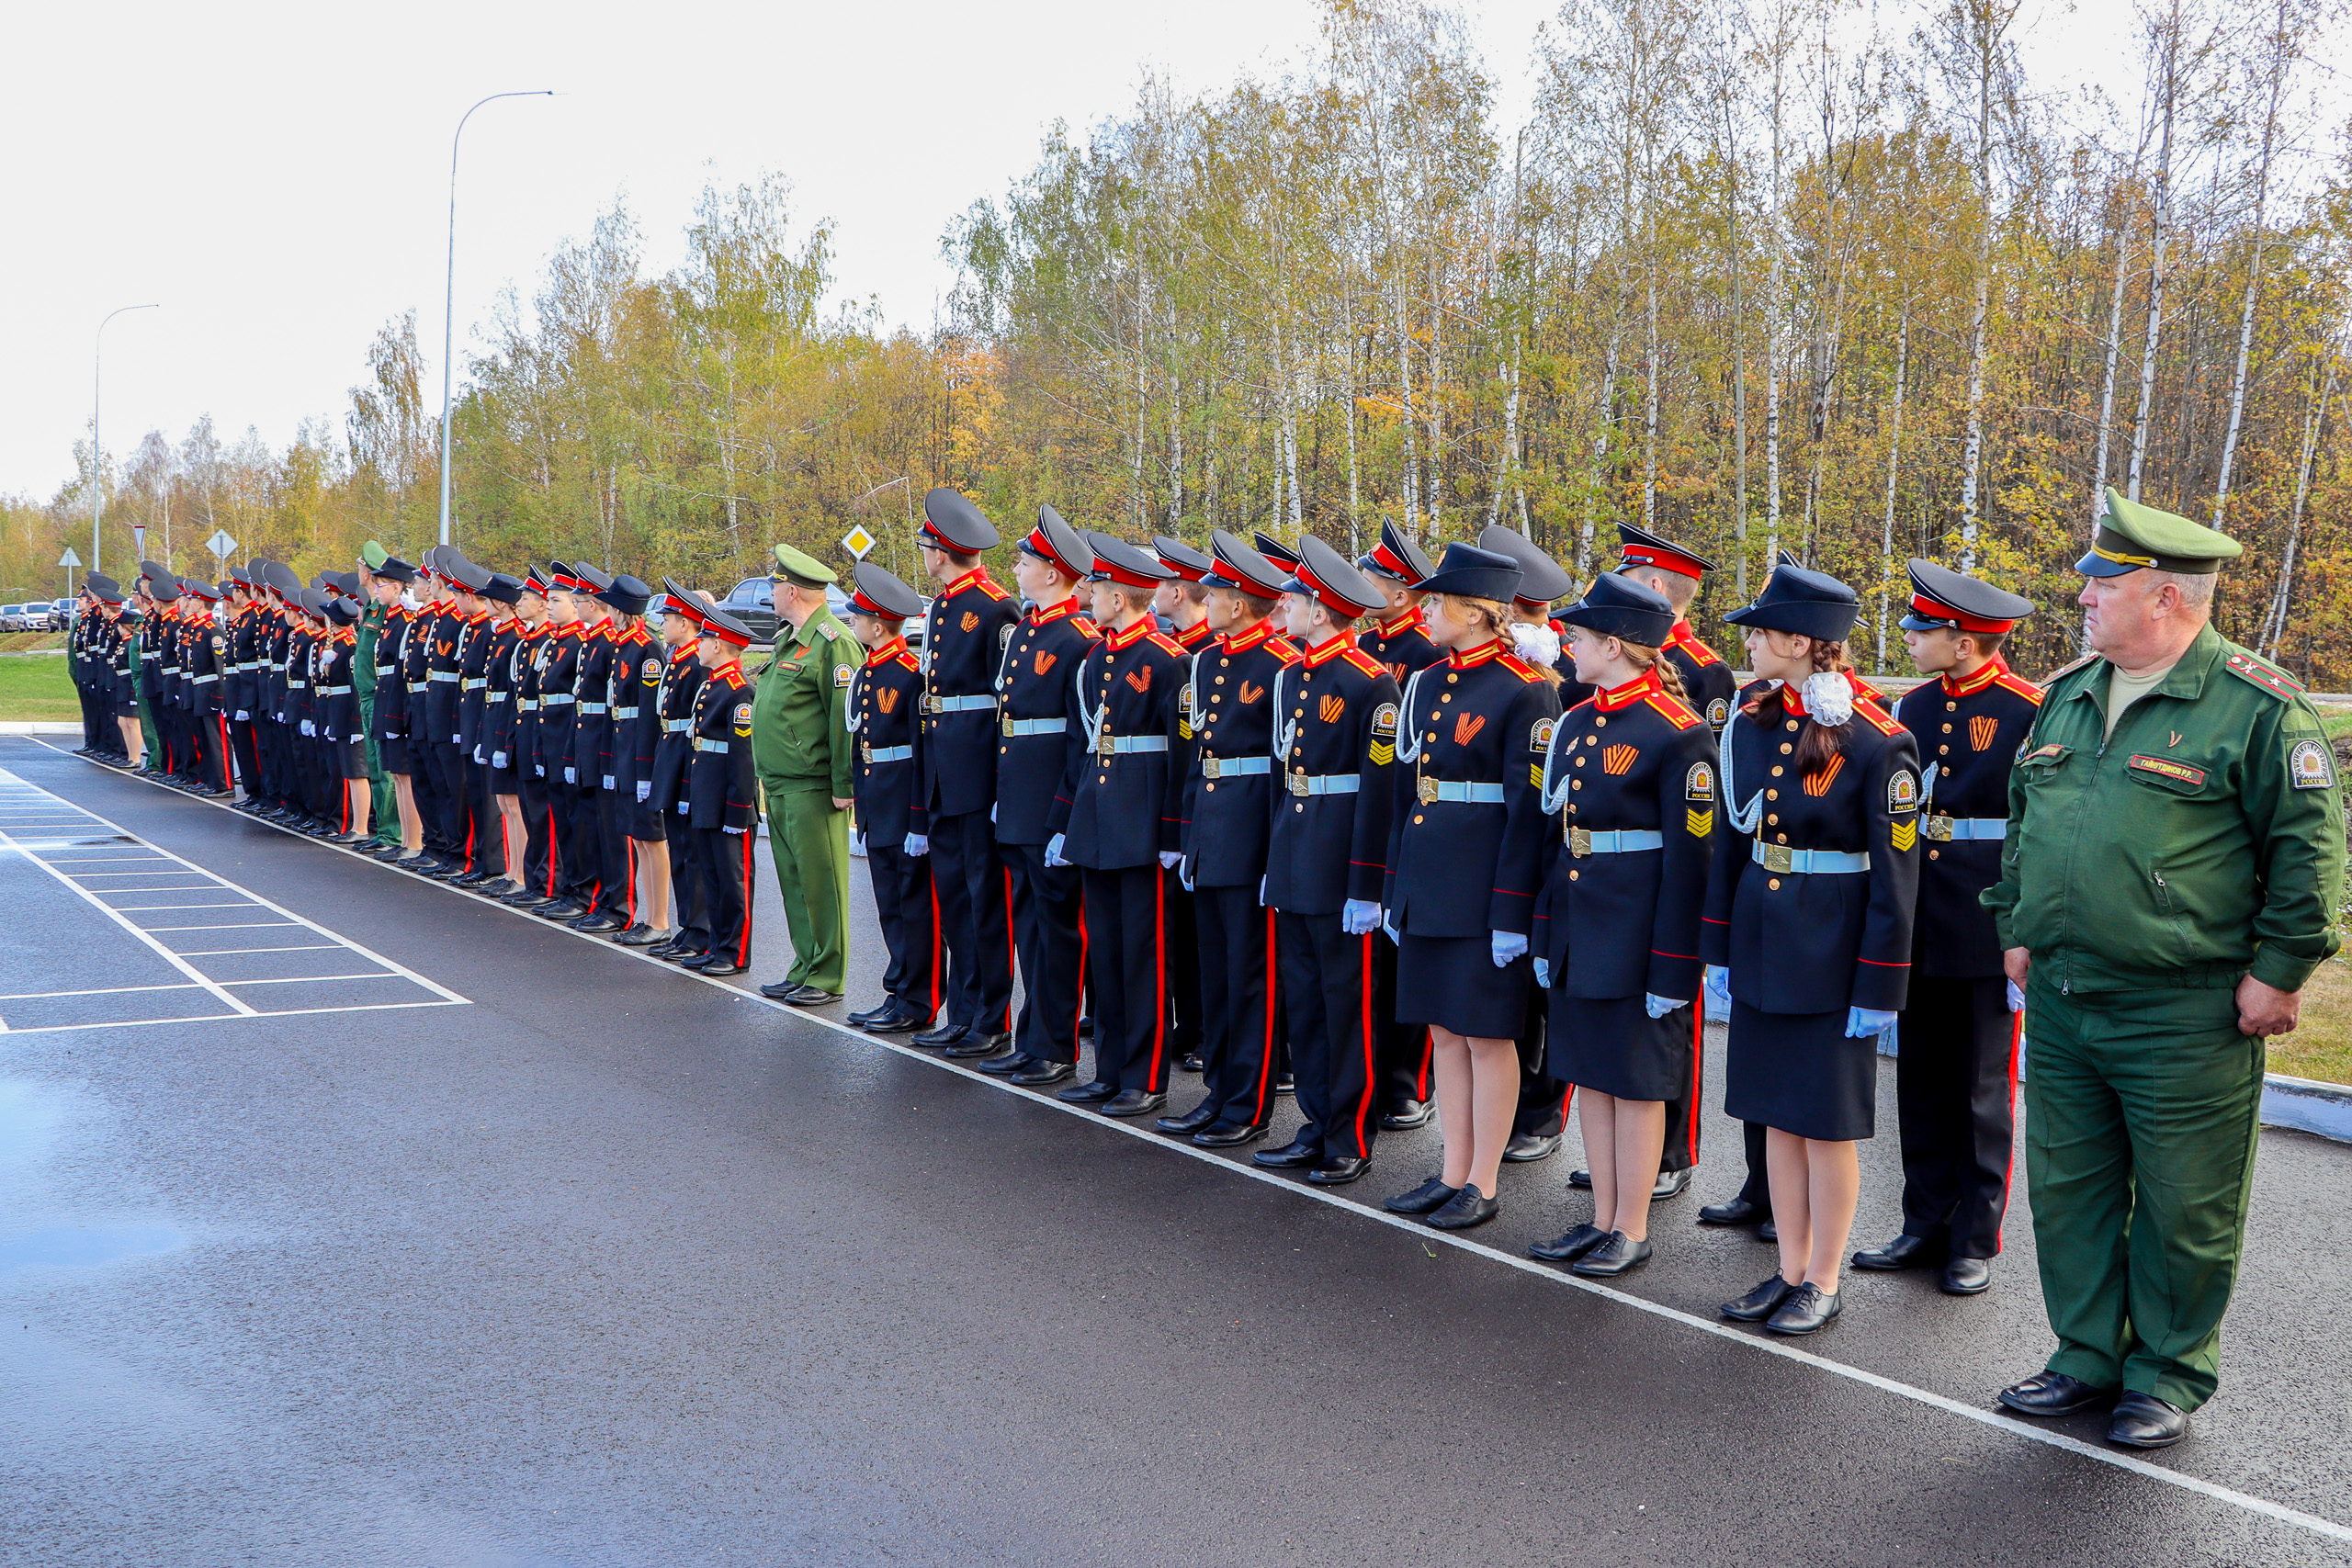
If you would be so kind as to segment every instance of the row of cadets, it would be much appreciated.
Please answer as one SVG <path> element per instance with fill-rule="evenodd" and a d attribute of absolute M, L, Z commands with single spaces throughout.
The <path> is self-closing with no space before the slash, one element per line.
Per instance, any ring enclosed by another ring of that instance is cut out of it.
<path fill-rule="evenodd" d="M 689 736 L 695 744 L 685 787 L 686 818 L 709 911 L 709 946 L 700 954 L 681 956 L 684 966 L 714 976 L 740 974 L 748 964 L 752 933 L 752 855 L 760 808 L 760 792 L 752 753 L 753 690 L 740 668 L 741 654 L 752 639 L 749 628 L 717 606 L 705 603 L 698 606 L 702 627 L 697 654 L 707 673 L 697 691 Z"/>
<path fill-rule="evenodd" d="M 649 704 L 655 744 L 644 777 L 643 809 L 660 825 L 671 882 L 668 906 L 673 921 L 667 934 L 645 948 L 651 956 L 680 963 L 707 955 L 711 950 L 710 899 L 691 818 L 690 775 L 695 751 L 693 730 L 698 695 L 709 671 L 700 657 L 706 600 L 665 576 L 660 632 L 663 660 L 657 687 Z"/>
<path fill-rule="evenodd" d="M 994 838 L 1012 888 L 1012 927 L 1024 994 L 1010 1051 L 977 1061 L 978 1070 L 1038 1089 L 1071 1077 L 1078 1057 L 1088 951 L 1081 923 L 1082 875 L 1075 866 L 1047 861 L 1046 847 L 1067 829 L 1071 805 L 1068 768 L 1069 738 L 1082 727 L 1076 673 L 1102 632 L 1080 604 L 1078 590 L 1092 569 L 1092 550 L 1050 505 L 1040 505 L 1035 527 L 1017 546 L 1013 571 L 1028 609 L 1016 624 L 998 662 Z"/>
<path fill-rule="evenodd" d="M 916 543 L 925 573 L 938 586 L 925 620 L 921 743 L 916 757 L 916 795 L 928 826 L 924 837 L 949 964 L 944 1016 L 913 1043 L 974 1055 L 996 1055 L 1011 1044 L 1013 955 L 1011 872 L 999 854 L 992 819 L 997 808 L 997 669 L 1021 614 L 1014 597 L 990 579 L 979 555 L 999 542 L 998 531 L 965 495 L 943 486 L 927 492 Z"/>
<path fill-rule="evenodd" d="M 1167 1043 L 1172 1058 L 1189 1072 L 1204 1071 L 1201 956 L 1194 897 L 1180 881 L 1166 890 L 1166 926 L 1169 937 L 1170 1016 Z M 1190 659 L 1212 642 L 1216 634 L 1208 622 L 1206 577 L 1215 562 L 1210 555 L 1177 539 L 1155 536 L 1150 553 L 1171 574 L 1153 592 L 1152 615 L 1158 628 Z M 1192 716 L 1179 707 L 1177 738 L 1189 742 Z M 1278 1072 L 1286 1076 L 1289 1068 L 1278 1041 Z"/>
<path fill-rule="evenodd" d="M 1170 775 L 1181 825 L 1179 877 L 1193 915 L 1193 968 L 1200 988 L 1204 1097 L 1190 1111 L 1157 1122 L 1158 1131 L 1191 1136 L 1202 1147 L 1233 1146 L 1264 1136 L 1271 1116 L 1284 1036 L 1277 1009 L 1276 916 L 1265 898 L 1272 800 L 1273 694 L 1299 653 L 1270 618 L 1290 576 L 1224 529 L 1215 531 L 1202 584 L 1208 637 L 1190 652 L 1178 698 L 1182 773 Z M 1184 932 L 1169 931 L 1171 973 L 1184 944 Z"/>
<path fill-rule="evenodd" d="M 1384 980 L 1382 960 L 1395 950 L 1376 931 L 1393 811 L 1400 692 L 1390 671 L 1354 641 L 1357 620 L 1383 606 L 1385 592 L 1320 540 L 1306 535 L 1283 590 L 1284 630 L 1302 655 L 1275 676 L 1270 747 L 1281 784 L 1273 789 L 1263 900 L 1274 915 L 1278 978 L 1302 1122 L 1291 1144 L 1251 1156 L 1261 1168 L 1302 1170 L 1312 1183 L 1340 1186 L 1367 1171 L 1377 1129 L 1384 1037 L 1395 1006 L 1393 980 Z"/>
<path fill-rule="evenodd" d="M 905 620 L 922 615 L 923 604 L 914 590 L 876 563 L 860 562 L 854 570 L 847 616 L 852 634 L 867 653 L 843 699 L 842 727 L 856 743 L 851 765 L 854 827 L 863 840 L 877 919 L 887 954 L 881 1005 L 849 1016 L 851 1024 L 884 1034 L 926 1026 L 940 1009 L 942 982 L 938 911 L 928 854 L 910 852 L 909 842 L 923 845 L 925 819 L 914 789 L 922 679 L 921 666 L 903 636 Z"/>
<path fill-rule="evenodd" d="M 119 765 L 137 766 L 141 749 L 135 694 L 128 672 L 135 660 L 135 610 L 126 606 L 123 590 L 118 581 L 101 572 L 90 572 L 84 579 L 74 628 L 85 711 L 85 742 L 83 754 Z"/>
<path fill-rule="evenodd" d="M 1103 633 L 1074 671 L 1080 729 L 1067 738 L 1064 790 L 1070 802 L 1066 829 L 1047 844 L 1046 861 L 1080 868 L 1088 977 L 1093 1000 L 1095 1078 L 1060 1090 L 1059 1099 L 1125 1117 L 1160 1109 L 1170 1066 L 1165 874 L 1181 858 L 1179 810 L 1170 758 L 1185 656 L 1179 645 L 1156 628 L 1149 613 L 1153 592 L 1171 573 L 1152 556 L 1104 534 L 1088 534 L 1092 561 L 1088 580 L 1094 619 Z"/>

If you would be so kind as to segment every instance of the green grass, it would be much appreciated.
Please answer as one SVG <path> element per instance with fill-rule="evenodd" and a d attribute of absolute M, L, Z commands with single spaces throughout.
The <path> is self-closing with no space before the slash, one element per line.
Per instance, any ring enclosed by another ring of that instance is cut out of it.
<path fill-rule="evenodd" d="M 2338 1084 L 2352 1084 L 2352 965 L 2341 955 L 2319 965 L 2304 987 L 2297 1030 L 2268 1043 L 2268 1071 L 2308 1079 Z"/>
<path fill-rule="evenodd" d="M 0 658 L 0 719 L 18 721 L 74 721 L 81 718 L 81 707 L 68 671 L 68 660 L 63 657 Z"/>

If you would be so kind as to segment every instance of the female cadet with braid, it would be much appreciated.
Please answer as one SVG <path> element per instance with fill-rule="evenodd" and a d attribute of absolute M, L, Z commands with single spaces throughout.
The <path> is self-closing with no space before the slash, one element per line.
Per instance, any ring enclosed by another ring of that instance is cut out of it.
<path fill-rule="evenodd" d="M 1877 1040 L 1906 998 L 1918 858 L 1917 750 L 1909 732 L 1852 690 L 1842 642 L 1858 613 L 1852 590 L 1820 573 L 1783 564 L 1757 601 L 1725 617 L 1747 629 L 1747 647 L 1758 676 L 1775 684 L 1734 714 L 1719 742 L 1723 819 L 1716 831 L 1702 952 L 1710 964 L 1728 964 L 1731 1000 L 1725 1111 L 1767 1128 L 1767 1160 L 1781 1269 L 1723 1312 L 1783 1334 L 1811 1334 L 1838 1315 L 1839 1274 L 1860 1188 L 1856 1141 L 1872 1136 Z"/>

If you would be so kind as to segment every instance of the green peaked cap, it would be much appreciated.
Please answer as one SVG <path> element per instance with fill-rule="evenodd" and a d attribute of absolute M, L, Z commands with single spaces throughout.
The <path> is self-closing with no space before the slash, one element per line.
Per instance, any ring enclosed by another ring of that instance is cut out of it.
<path fill-rule="evenodd" d="M 834 571 L 814 558 L 786 543 L 776 543 L 773 548 L 777 574 L 803 588 L 815 589 L 836 583 L 838 580 Z"/>
<path fill-rule="evenodd" d="M 380 570 L 390 558 L 389 554 L 378 541 L 370 540 L 363 545 L 359 552 L 360 558 L 371 571 Z"/>
<path fill-rule="evenodd" d="M 2076 563 L 2077 572 L 2092 577 L 2113 577 L 2146 568 L 2198 575 L 2216 573 L 2222 561 L 2241 556 L 2244 547 L 2223 534 L 2182 516 L 2126 499 L 2111 486 L 2105 491 L 2106 505 L 2092 549 Z"/>

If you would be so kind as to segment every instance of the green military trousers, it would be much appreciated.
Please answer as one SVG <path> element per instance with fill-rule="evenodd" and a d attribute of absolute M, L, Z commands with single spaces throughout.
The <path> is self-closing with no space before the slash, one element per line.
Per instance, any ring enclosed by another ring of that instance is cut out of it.
<path fill-rule="evenodd" d="M 2217 1387 L 2220 1326 L 2238 1274 L 2254 1168 L 2266 1053 L 2264 1043 L 2238 1033 L 2233 989 L 2154 989 L 2062 995 L 2035 974 L 2028 998 L 2026 1100 L 2029 1188 L 2046 1313 L 2060 1343 L 2047 1368 L 2099 1387 L 2145 1393 L 2193 1412 Z"/>
<path fill-rule="evenodd" d="M 766 787 L 765 797 L 771 848 L 795 956 L 786 980 L 839 995 L 845 991 L 849 880 L 849 812 L 835 809 L 822 786 L 814 789 L 787 791 Z"/>
<path fill-rule="evenodd" d="M 390 778 L 381 765 L 379 742 L 375 725 L 375 702 L 372 694 L 360 700 L 366 764 L 370 785 L 371 809 L 371 836 L 375 840 L 386 843 L 401 842 L 397 800 Z"/>

